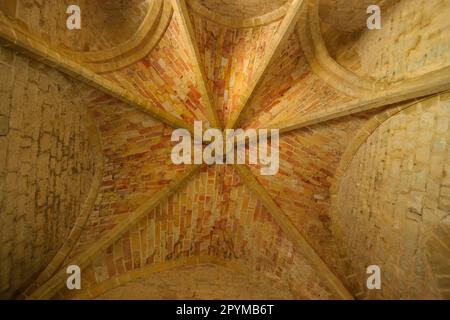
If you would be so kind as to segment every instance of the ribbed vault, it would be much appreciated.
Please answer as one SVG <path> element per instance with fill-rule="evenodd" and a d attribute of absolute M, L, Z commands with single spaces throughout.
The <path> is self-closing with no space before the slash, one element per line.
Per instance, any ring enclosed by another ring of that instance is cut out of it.
<path fill-rule="evenodd" d="M 79 30 L 80 42 L 64 36 L 70 31 L 53 28 L 63 4 L 52 6 L 46 1 L 17 1 L 16 6 L 2 6 L 0 35 L 4 44 L 77 79 L 77 87 L 97 127 L 103 159 L 103 169 L 92 211 L 82 226 L 79 236 L 70 240 L 70 250 L 65 250 L 31 282 L 25 283 L 19 297 L 34 299 L 59 298 L 111 298 L 124 297 L 120 290 L 139 291 L 143 297 L 162 298 L 174 295 L 177 286 L 185 285 L 174 275 L 183 273 L 193 284 L 203 271 L 224 276 L 213 283 L 232 287 L 246 278 L 245 286 L 276 287 L 280 292 L 268 298 L 326 299 L 348 299 L 365 297 L 364 289 L 355 283 L 354 266 L 335 224 L 341 223 L 333 217 L 332 185 L 355 134 L 380 115 L 394 115 L 402 106 L 431 95 L 437 95 L 450 89 L 448 50 L 444 50 L 432 33 L 448 45 L 450 37 L 443 35 L 439 18 L 432 18 L 432 10 L 422 12 L 428 21 L 427 32 L 436 54 L 428 57 L 426 68 L 417 67 L 408 78 L 398 74 L 407 70 L 400 65 L 396 74 L 369 74 L 373 63 L 395 67 L 398 57 L 372 62 L 370 42 L 377 37 L 364 29 L 367 2 L 321 0 L 247 1 L 181 0 L 88 2 L 79 5 L 88 12 L 93 5 L 101 18 L 87 17 L 88 28 Z M 191 129 L 195 121 L 205 121 L 204 127 L 227 128 L 276 128 L 281 130 L 279 174 L 260 177 L 258 167 L 249 165 L 181 166 L 172 164 L 170 154 L 174 143 L 170 141 L 172 130 L 181 127 Z M 82 292 L 65 290 L 65 266 L 77 263 L 83 270 Z M 387 5 L 385 1 L 373 1 L 388 12 L 386 25 L 396 26 L 408 6 L 405 1 Z M 173 280 L 174 289 L 147 291 L 143 290 L 159 276 Z M 204 298 L 197 289 L 182 291 L 178 297 Z M 256 291 L 240 292 L 237 297 L 260 297 Z M 33 18 L 37 7 L 44 7 L 47 15 Z M 33 33 L 35 23 L 40 23 L 46 35 Z M 393 43 L 398 34 L 392 32 L 383 36 Z M 418 62 L 419 56 L 413 49 L 407 58 Z M 397 293 L 392 289 L 382 298 L 397 298 Z M 417 0 L 408 0 L 418 8 L 424 4 Z M 438 289 L 445 293 L 448 288 L 440 282 Z M 115 28 L 110 29 L 105 21 L 114 21 Z M 449 13 L 450 7 L 445 4 L 441 11 Z M 115 50 L 125 53 L 107 56 Z"/>

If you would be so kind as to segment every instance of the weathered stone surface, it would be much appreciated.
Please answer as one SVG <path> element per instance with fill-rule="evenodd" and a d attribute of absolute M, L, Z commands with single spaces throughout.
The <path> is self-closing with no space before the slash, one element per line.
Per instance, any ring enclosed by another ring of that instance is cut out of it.
<path fill-rule="evenodd" d="M 383 281 L 382 290 L 371 291 L 362 287 L 360 297 L 398 299 L 427 298 L 444 298 L 449 289 L 448 282 L 435 280 L 441 277 L 446 277 L 450 274 L 449 253 L 450 233 L 448 233 L 448 222 L 441 218 L 450 214 L 450 200 L 446 174 L 443 167 L 450 162 L 448 147 L 450 142 L 448 132 L 441 128 L 447 128 L 450 121 L 450 102 L 433 99 L 431 105 L 425 101 L 426 111 L 420 103 L 390 118 L 371 134 L 355 155 L 341 181 L 336 201 L 336 215 L 332 217 L 333 224 L 341 230 L 342 237 L 340 241 L 344 254 L 352 260 L 350 274 L 355 274 L 361 284 L 366 277 L 365 268 L 373 264 L 381 266 Z M 441 148 L 432 148 L 434 142 L 438 142 Z M 439 118 L 440 126 L 434 125 Z M 437 257 L 438 253 L 442 255 L 443 260 Z M 395 152 L 401 147 L 402 153 Z M 428 139 L 420 139 L 425 134 Z M 429 264 L 431 268 L 423 267 Z"/>
<path fill-rule="evenodd" d="M 9 121 L 8 117 L 4 116 L 0 116 L 0 136 L 4 136 L 8 134 L 9 128 Z"/>
<path fill-rule="evenodd" d="M 65 95 L 51 88 L 74 85 L 68 79 L 48 68 L 31 63 L 29 59 L 1 47 L 0 74 L 7 83 L 2 83 L 2 115 L 0 115 L 0 200 L 1 268 L 0 297 L 8 297 L 28 281 L 46 266 L 66 239 L 74 224 L 75 219 L 79 214 L 95 172 L 93 163 L 94 155 L 88 132 L 83 124 L 87 116 L 86 107 L 77 95 Z M 71 155 L 70 162 L 66 159 L 57 160 L 49 153 L 52 148 L 60 153 Z M 39 74 L 39 85 L 30 78 L 31 74 Z M 39 96 L 53 103 L 40 103 Z M 64 139 L 64 132 L 58 129 L 62 127 L 68 128 Z M 57 162 L 60 168 L 58 172 L 54 167 Z M 11 88 L 11 91 L 3 93 L 5 88 Z M 5 73 L 16 77 L 4 77 Z M 3 57 L 12 56 L 12 61 Z M 81 125 L 73 126 L 74 121 Z"/>

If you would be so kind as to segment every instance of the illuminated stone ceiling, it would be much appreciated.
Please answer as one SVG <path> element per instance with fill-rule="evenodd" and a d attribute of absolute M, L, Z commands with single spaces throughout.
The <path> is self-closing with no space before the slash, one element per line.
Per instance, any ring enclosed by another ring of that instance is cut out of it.
<path fill-rule="evenodd" d="M 386 7 L 386 1 L 361 1 L 311 0 L 243 1 L 188 0 L 80 1 L 79 6 L 87 13 L 81 30 L 72 32 L 64 29 L 66 1 L 35 1 L 17 1 L 16 9 L 2 8 L 0 35 L 26 53 L 32 52 L 43 63 L 71 76 L 97 127 L 103 164 L 97 194 L 85 200 L 92 210 L 76 236 L 69 239 L 64 249 L 22 293 L 28 298 L 88 298 L 121 296 L 120 285 L 141 288 L 143 283 L 160 272 L 173 281 L 173 290 L 182 285 L 171 270 L 178 270 L 191 279 L 198 277 L 195 266 L 219 275 L 211 281 L 221 287 L 227 283 L 245 297 L 242 287 L 258 281 L 263 291 L 275 285 L 280 288 L 279 296 L 302 299 L 398 298 L 405 297 L 392 288 L 373 297 L 358 283 L 365 271 L 351 262 L 348 245 L 342 245 L 341 228 L 349 222 L 333 212 L 340 204 L 332 192 L 342 162 L 353 156 L 348 150 L 368 139 L 358 134 L 373 122 L 379 125 L 416 99 L 449 90 L 450 50 L 443 50 L 442 40 L 448 45 L 450 38 L 443 33 L 441 21 L 432 10 L 421 10 L 422 2 L 418 0 L 399 1 Z M 260 176 L 258 166 L 236 165 L 197 166 L 172 164 L 170 154 L 174 144 L 170 139 L 173 129 L 181 127 L 191 130 L 196 120 L 211 128 L 272 128 L 280 130 L 280 170 L 275 176 Z M 426 38 L 414 46 L 414 33 L 406 37 L 398 24 L 413 7 L 427 22 Z M 367 4 L 377 4 L 388 13 L 383 31 L 365 30 Z M 74 293 L 64 289 L 66 264 L 78 264 L 83 270 L 83 291 Z M 431 284 L 416 295 L 437 296 L 449 288 Z M 397 273 L 399 262 L 391 262 L 386 268 L 394 281 L 402 282 Z M 394 249 L 389 253 L 397 260 L 402 254 Z M 235 274 L 248 275 L 246 284 Z M 450 5 L 443 5 L 440 11 L 449 13 Z M 179 296 L 192 294 L 186 288 Z M 389 45 L 398 45 L 397 50 L 389 50 Z M 255 290 L 248 297 L 259 296 Z"/>

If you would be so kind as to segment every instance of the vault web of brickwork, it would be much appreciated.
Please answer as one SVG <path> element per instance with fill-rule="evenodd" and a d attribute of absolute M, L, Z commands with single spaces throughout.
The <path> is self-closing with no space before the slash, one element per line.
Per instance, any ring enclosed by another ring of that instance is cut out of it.
<path fill-rule="evenodd" d="M 323 50 L 334 35 L 318 34 L 320 19 L 331 25 L 340 19 L 331 13 L 334 1 L 301 0 L 266 2 L 259 12 L 266 18 L 262 24 L 254 23 L 256 15 L 236 17 L 230 14 L 240 1 L 229 1 L 218 19 L 213 14 L 215 1 L 170 0 L 172 11 L 164 33 L 142 59 L 113 70 L 95 71 L 82 61 L 73 62 L 70 57 L 51 50 L 40 50 L 42 43 L 10 23 L 0 23 L 0 35 L 24 51 L 40 56 L 44 63 L 57 66 L 60 71 L 73 75 L 92 87 L 83 87 L 89 107 L 94 115 L 102 141 L 105 171 L 96 206 L 73 249 L 52 272 L 40 276 L 24 293 L 26 298 L 77 297 L 64 289 L 66 264 L 76 264 L 86 271 L 89 284 L 80 297 L 94 297 L 117 284 L 125 284 L 132 277 L 197 264 L 211 263 L 234 269 L 247 265 L 275 279 L 292 283 L 291 291 L 298 298 L 326 297 L 348 299 L 354 296 L 341 276 L 342 260 L 336 253 L 330 228 L 330 181 L 350 138 L 379 108 L 448 89 L 449 82 L 444 71 L 388 87 L 383 96 L 374 93 L 375 83 L 338 68 L 332 58 L 333 52 Z M 273 177 L 261 177 L 254 166 L 241 165 L 208 167 L 196 165 L 177 167 L 170 163 L 170 133 L 175 128 L 186 128 L 191 131 L 195 120 L 204 122 L 206 127 L 222 129 L 242 128 L 277 128 L 282 132 L 280 144 L 280 174 Z M 337 28 L 353 32 L 347 23 Z M 237 28 L 227 24 L 238 17 Z M 273 7 L 276 3 L 287 10 L 281 11 Z M 342 84 L 348 84 L 353 90 L 344 90 Z M 274 11 L 278 14 L 269 19 L 267 14 Z M 300 280 L 289 269 L 305 277 Z M 361 16 L 354 15 L 360 25 Z"/>

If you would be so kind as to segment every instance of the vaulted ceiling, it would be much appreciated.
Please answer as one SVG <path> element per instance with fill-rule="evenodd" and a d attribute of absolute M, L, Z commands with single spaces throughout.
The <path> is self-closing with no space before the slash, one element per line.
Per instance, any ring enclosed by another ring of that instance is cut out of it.
<path fill-rule="evenodd" d="M 356 134 L 375 118 L 425 96 L 437 94 L 450 89 L 450 50 L 442 50 L 442 38 L 448 46 L 448 24 L 419 1 L 257 0 L 186 0 L 78 1 L 84 17 L 82 30 L 65 30 L 66 9 L 71 1 L 19 1 L 13 6 L 3 5 L 0 27 L 1 42 L 73 77 L 97 127 L 103 161 L 97 193 L 89 199 L 92 208 L 77 237 L 70 239 L 70 245 L 21 293 L 28 298 L 93 298 L 104 295 L 120 296 L 119 286 L 138 279 L 157 279 L 157 273 L 174 281 L 174 287 L 182 285 L 171 269 L 187 275 L 196 264 L 212 273 L 239 273 L 267 288 L 276 283 L 282 297 L 352 299 L 366 296 L 356 278 L 347 254 L 343 251 L 332 213 L 332 188 L 338 168 Z M 247 165 L 196 166 L 172 164 L 170 154 L 174 143 L 170 141 L 172 130 L 181 127 L 191 130 L 195 121 L 204 121 L 207 128 L 280 128 L 280 170 L 276 176 L 260 176 L 258 167 Z M 427 41 L 415 43 L 414 30 L 408 37 L 399 29 L 411 1 L 417 9 L 424 5 L 423 19 L 427 21 Z M 77 264 L 83 269 L 83 291 L 73 293 L 64 288 L 67 264 Z M 370 31 L 364 28 L 369 4 L 379 4 L 386 17 L 382 31 Z M 430 46 L 440 53 L 430 58 Z M 401 58 L 406 48 L 411 49 L 409 56 Z M 389 291 L 383 298 L 396 297 Z M 446 3 L 440 12 L 450 11 Z M 420 64 L 426 54 L 426 64 Z"/>

